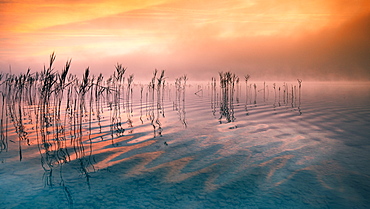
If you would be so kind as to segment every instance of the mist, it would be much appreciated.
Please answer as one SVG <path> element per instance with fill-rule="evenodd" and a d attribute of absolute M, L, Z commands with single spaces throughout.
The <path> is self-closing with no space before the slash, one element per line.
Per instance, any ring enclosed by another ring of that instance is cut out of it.
<path fill-rule="evenodd" d="M 289 80 L 298 78 L 306 80 L 332 81 L 355 80 L 370 81 L 370 60 L 368 56 L 370 52 L 370 14 L 365 14 L 336 27 L 326 27 L 321 30 L 313 32 L 303 31 L 299 34 L 275 36 L 252 36 L 236 38 L 218 38 L 210 33 L 219 33 L 218 29 L 212 28 L 203 29 L 196 28 L 183 34 L 175 40 L 163 46 L 164 50 L 157 51 L 143 48 L 121 55 L 107 55 L 96 52 L 86 52 L 76 53 L 71 56 L 63 54 L 58 57 L 58 51 L 54 51 L 57 55 L 56 70 L 61 70 L 67 60 L 72 59 L 72 73 L 81 74 L 88 66 L 94 74 L 101 73 L 111 75 L 114 70 L 114 64 L 120 63 L 127 68 L 127 74 L 134 74 L 137 79 L 147 79 L 151 77 L 151 73 L 154 69 L 165 70 L 168 77 L 173 78 L 186 74 L 192 80 L 207 80 L 223 71 L 232 71 L 241 76 L 249 74 L 256 80 Z M 29 67 L 33 71 L 40 71 L 48 62 L 48 56 L 46 53 L 43 60 L 30 58 L 20 60 L 0 60 L 1 71 L 6 72 L 11 68 L 13 72 L 25 72 Z"/>

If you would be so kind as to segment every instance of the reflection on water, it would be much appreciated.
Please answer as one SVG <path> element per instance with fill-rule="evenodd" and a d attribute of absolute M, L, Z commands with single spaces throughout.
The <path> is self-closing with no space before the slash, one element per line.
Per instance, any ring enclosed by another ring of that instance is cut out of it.
<path fill-rule="evenodd" d="M 219 108 L 219 114 L 220 112 L 219 120 L 220 124 L 234 122 L 236 118 L 234 112 L 235 100 L 237 105 L 239 105 L 240 92 L 239 77 L 233 73 L 229 72 L 222 72 L 218 75 L 220 76 L 219 85 L 219 91 L 217 84 L 217 79 L 213 77 L 210 84 L 211 94 L 210 98 L 211 100 L 211 107 L 213 115 L 216 116 L 216 109 Z M 281 87 L 273 83 L 274 95 L 274 101 L 272 105 L 275 112 L 277 107 L 290 107 L 294 111 L 298 111 L 299 115 L 302 115 L 301 106 L 301 96 L 302 80 L 298 79 L 298 88 L 295 84 L 290 84 L 291 89 L 289 92 L 289 84 L 285 83 L 285 81 Z M 246 83 L 245 94 L 245 107 L 246 115 L 249 115 L 249 107 L 257 107 L 257 95 L 262 93 L 262 100 L 260 101 L 264 106 L 269 100 L 269 88 L 264 81 L 262 85 L 263 87 L 259 89 L 256 83 L 252 84 L 248 85 L 249 74 L 245 78 Z M 217 100 L 220 94 L 220 101 Z M 277 95 L 276 89 L 278 89 L 278 93 Z"/>
<path fill-rule="evenodd" d="M 226 122 L 232 122 L 235 120 L 234 113 L 234 95 L 236 82 L 238 82 L 238 77 L 233 73 L 229 72 L 225 72 L 225 73 L 221 72 L 220 75 L 220 88 L 221 94 L 220 92 L 221 98 L 220 105 L 220 123 L 222 123 L 221 120 L 223 118 L 225 118 Z"/>
<path fill-rule="evenodd" d="M 339 86 L 302 84 L 301 80 L 289 83 L 251 82 L 250 77 L 245 75 L 245 82 L 240 82 L 238 76 L 230 72 L 221 73 L 208 84 L 191 84 L 186 76 L 181 76 L 171 83 L 165 79 L 164 71 L 154 71 L 149 84 L 135 84 L 133 75 L 125 76 L 126 69 L 118 64 L 113 75 L 106 79 L 101 75 L 94 77 L 87 68 L 81 79 L 67 73 L 71 62 L 67 62 L 62 74 L 52 71 L 52 62 L 42 73 L 15 75 L 1 73 L 1 95 L 0 148 L 2 186 L 3 190 L 1 203 L 7 207 L 52 207 L 51 202 L 56 202 L 62 207 L 88 208 L 99 207 L 119 207 L 168 208 L 188 206 L 192 208 L 234 208 L 282 207 L 309 208 L 357 206 L 364 209 L 369 205 L 367 188 L 370 184 L 370 172 L 367 167 L 368 147 L 368 132 L 363 128 L 369 125 L 370 111 L 368 95 L 369 86 Z M 25 177 L 35 186 L 44 182 L 45 187 L 24 185 L 24 190 L 18 191 Z"/>
<path fill-rule="evenodd" d="M 64 192 L 69 204 L 73 204 L 72 196 L 63 177 L 69 173 L 64 171 L 64 166 L 75 167 L 84 178 L 89 189 L 91 187 L 90 183 L 91 173 L 97 171 L 96 167 L 105 168 L 110 163 L 103 165 L 110 157 L 98 163 L 95 158 L 100 152 L 115 151 L 115 147 L 120 147 L 116 150 L 121 154 L 128 151 L 125 146 L 132 150 L 152 144 L 154 141 L 144 142 L 137 145 L 128 146 L 128 141 L 135 143 L 162 136 L 163 129 L 161 119 L 165 117 L 165 92 L 168 88 L 165 82 L 164 70 L 157 76 L 157 70 L 154 71 L 152 80 L 146 87 L 140 84 L 140 107 L 134 104 L 134 88 L 139 87 L 133 83 L 134 75 L 124 76 L 126 69 L 117 64 L 115 73 L 106 80 L 101 73 L 98 77 L 91 75 L 88 67 L 81 79 L 68 73 L 71 62 L 67 61 L 62 73 L 55 72 L 52 67 L 55 57 L 54 53 L 50 58 L 50 66 L 41 73 L 30 74 L 30 70 L 25 74 L 18 75 L 8 74 L 0 74 L 1 88 L 0 152 L 9 152 L 9 141 L 11 146 L 17 144 L 18 156 L 20 161 L 24 160 L 24 150 L 28 147 L 32 150 L 36 146 L 40 156 L 40 164 L 44 171 L 43 178 L 46 186 L 53 187 L 58 181 Z M 187 78 L 184 76 L 176 79 L 176 97 L 174 101 L 181 122 L 186 128 L 185 93 Z M 140 118 L 141 123 L 135 127 L 135 116 L 133 111 L 140 108 Z M 143 93 L 145 97 L 145 103 L 143 103 Z M 151 126 L 153 133 L 149 134 Z"/>
<path fill-rule="evenodd" d="M 185 126 L 183 127 L 187 127 L 186 116 L 185 102 L 186 84 L 188 78 L 186 76 L 182 76 L 182 77 L 177 78 L 175 82 L 175 99 L 173 102 L 173 110 L 177 111 L 178 117 L 179 117 L 179 121 Z"/>

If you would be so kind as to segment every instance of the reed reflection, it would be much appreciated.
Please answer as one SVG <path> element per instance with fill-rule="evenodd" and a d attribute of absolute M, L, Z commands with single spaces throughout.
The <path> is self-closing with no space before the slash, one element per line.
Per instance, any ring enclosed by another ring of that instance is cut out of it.
<path fill-rule="evenodd" d="M 234 73 L 228 72 L 221 72 L 219 73 L 220 79 L 220 88 L 221 94 L 220 92 L 221 97 L 220 104 L 220 113 L 219 122 L 222 123 L 222 118 L 224 118 L 225 119 L 227 123 L 232 122 L 235 120 L 234 113 L 234 99 L 235 85 L 238 79 L 238 78 Z"/>
<path fill-rule="evenodd" d="M 165 80 L 164 75 L 164 71 L 162 71 L 158 78 L 157 75 L 158 71 L 156 70 L 155 70 L 151 81 L 148 86 L 149 102 L 149 106 L 147 114 L 148 118 L 150 121 L 150 123 L 153 128 L 153 136 L 154 138 L 160 136 L 162 136 L 162 130 L 163 132 L 161 121 L 160 123 L 160 118 L 165 116 L 164 113 L 164 105 L 162 104 L 164 92 L 164 88 L 163 88 Z"/>
<path fill-rule="evenodd" d="M 173 107 L 175 111 L 177 111 L 179 117 L 179 121 L 182 123 L 185 128 L 187 127 L 186 114 L 185 103 L 186 83 L 188 79 L 186 75 L 176 78 L 175 85 L 176 90 L 175 93 L 175 100 L 173 103 Z"/>
<path fill-rule="evenodd" d="M 215 116 L 217 111 L 215 110 L 217 109 L 219 104 L 218 99 L 217 86 L 216 81 L 217 83 L 216 78 L 212 77 L 211 88 L 211 107 L 213 116 Z"/>
<path fill-rule="evenodd" d="M 163 134 L 163 130 L 166 123 L 165 117 L 169 112 L 165 103 L 165 95 L 169 96 L 173 109 L 182 125 L 187 128 L 186 108 L 187 76 L 178 77 L 173 86 L 167 82 L 164 71 L 155 71 L 149 84 L 135 85 L 133 75 L 125 76 L 126 70 L 121 64 L 116 64 L 114 74 L 107 79 L 101 74 L 96 77 L 90 74 L 90 69 L 86 68 L 81 78 L 68 73 L 72 62 L 68 60 L 61 72 L 55 71 L 53 65 L 56 57 L 53 53 L 50 58 L 50 63 L 42 72 L 30 73 L 29 69 L 26 74 L 16 75 L 0 73 L 1 109 L 0 145 L 1 151 L 7 151 L 9 147 L 9 141 L 15 139 L 16 149 L 19 153 L 19 161 L 28 156 L 23 153 L 25 146 L 37 149 L 40 156 L 40 164 L 44 171 L 43 179 L 46 186 L 61 186 L 69 203 L 73 205 L 73 198 L 66 180 L 76 171 L 90 189 L 91 174 L 101 169 L 107 168 L 111 164 L 122 162 L 139 153 L 145 155 L 147 150 L 141 152 L 141 148 L 157 143 Z M 244 114 L 243 105 L 239 106 L 239 102 L 243 101 L 241 87 L 238 76 L 230 72 L 221 72 L 219 76 L 219 87 L 216 79 L 212 77 L 211 90 L 211 107 L 213 115 L 217 115 L 219 123 L 231 123 L 236 121 L 236 117 L 240 117 L 240 112 Z M 246 114 L 252 113 L 257 104 L 262 106 L 269 101 L 269 92 L 268 85 L 248 84 L 249 74 L 246 78 L 245 109 Z M 300 114 L 301 94 L 301 80 L 298 87 L 284 83 L 278 94 L 274 84 L 275 97 L 274 104 L 283 104 L 290 108 L 298 108 Z M 14 129 L 17 137 L 9 139 L 9 129 Z M 134 93 L 140 92 L 140 103 L 135 103 Z M 257 124 L 255 129 L 263 131 L 267 127 Z M 197 96 L 203 95 L 203 88 L 198 87 Z M 246 127 L 245 123 L 240 125 L 231 127 Z M 171 89 L 175 95 L 171 101 Z M 164 150 L 151 151 L 160 153 Z"/>
<path fill-rule="evenodd" d="M 128 146 L 137 147 L 127 142 L 135 139 L 135 129 L 144 140 L 149 140 L 162 135 L 163 129 L 161 118 L 165 118 L 165 91 L 169 86 L 165 79 L 165 71 L 154 71 L 152 80 L 146 87 L 140 84 L 140 107 L 134 104 L 134 75 L 125 76 L 126 69 L 120 64 L 116 64 L 114 74 L 107 79 L 101 74 L 96 77 L 90 74 L 90 68 L 85 69 L 82 79 L 69 73 L 71 60 L 67 61 L 61 72 L 57 72 L 53 67 L 56 57 L 54 53 L 50 57 L 50 62 L 41 72 L 31 73 L 30 69 L 24 74 L 16 75 L 8 73 L 0 73 L 0 153 L 9 150 L 9 142 L 16 143 L 20 162 L 24 159 L 24 146 L 35 147 L 40 154 L 40 164 L 44 171 L 43 180 L 46 186 L 61 185 L 69 203 L 73 205 L 73 199 L 65 180 L 65 175 L 69 176 L 76 167 L 80 174 L 84 179 L 89 189 L 91 172 L 96 172 L 96 164 L 95 153 L 108 152 L 107 145 L 109 141 L 112 147 Z M 176 110 L 182 123 L 186 128 L 185 93 L 187 77 L 183 76 L 176 80 Z M 135 127 L 135 108 L 140 108 L 140 126 Z M 15 130 L 16 138 L 9 139 L 10 128 Z M 145 133 L 148 127 L 153 127 L 153 135 Z M 143 120 L 144 108 L 146 111 L 147 121 Z M 145 108 L 143 102 L 143 95 L 146 95 Z M 103 142 L 104 146 L 97 146 L 97 142 Z"/>
<path fill-rule="evenodd" d="M 245 93 L 241 92 L 241 86 L 239 82 L 239 77 L 233 73 L 229 72 L 220 72 L 219 74 L 220 80 L 217 86 L 217 79 L 213 77 L 211 78 L 210 89 L 210 102 L 213 116 L 216 116 L 217 109 L 219 109 L 219 115 L 218 117 L 219 123 L 226 123 L 235 122 L 236 118 L 235 113 L 235 105 L 239 107 L 240 95 L 244 95 L 244 109 L 247 116 L 251 114 L 251 109 L 261 106 L 269 105 L 270 97 L 270 90 L 273 96 L 272 110 L 275 111 L 281 107 L 292 109 L 294 111 L 298 111 L 299 115 L 303 114 L 301 108 L 302 86 L 302 79 L 297 79 L 299 85 L 289 84 L 285 82 L 280 86 L 273 82 L 271 91 L 266 81 L 261 84 L 254 83 L 252 84 L 249 83 L 250 75 L 245 75 Z M 233 102 L 236 101 L 236 105 Z M 270 111 L 267 108 L 266 111 Z"/>
<path fill-rule="evenodd" d="M 294 110 L 298 111 L 299 115 L 302 115 L 301 106 L 301 98 L 302 94 L 301 93 L 302 81 L 301 79 L 297 79 L 298 83 L 298 90 L 296 85 L 290 84 L 284 82 L 282 86 L 277 87 L 276 83 L 273 84 L 274 94 L 274 100 L 273 107 L 275 111 L 277 107 L 288 107 L 288 106 Z M 276 89 L 278 89 L 278 94 L 276 90 Z"/>

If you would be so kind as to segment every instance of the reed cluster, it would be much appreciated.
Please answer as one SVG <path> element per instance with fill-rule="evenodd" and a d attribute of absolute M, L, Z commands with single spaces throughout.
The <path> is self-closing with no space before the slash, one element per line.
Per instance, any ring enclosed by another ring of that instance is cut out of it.
<path fill-rule="evenodd" d="M 111 76 L 106 77 L 101 74 L 97 76 L 91 74 L 90 68 L 85 68 L 82 78 L 70 73 L 71 60 L 67 61 L 61 71 L 55 70 L 54 65 L 57 56 L 52 52 L 48 65 L 44 67 L 42 71 L 32 73 L 29 68 L 26 73 L 16 74 L 0 72 L 0 152 L 8 150 L 10 143 L 17 144 L 19 152 L 19 160 L 24 159 L 23 151 L 25 146 L 36 145 L 40 154 L 41 165 L 45 172 L 44 178 L 46 185 L 53 186 L 54 171 L 59 170 L 60 183 L 64 188 L 67 198 L 72 201 L 71 196 L 62 177 L 62 171 L 63 165 L 72 162 L 77 163 L 79 171 L 85 178 L 88 185 L 90 177 L 89 173 L 95 171 L 93 153 L 93 140 L 97 140 L 96 137 L 92 138 L 93 134 L 101 136 L 101 140 L 110 139 L 113 146 L 118 146 L 116 139 L 127 134 L 132 134 L 134 127 L 134 102 L 133 91 L 136 86 L 140 86 L 140 123 L 145 124 L 144 109 L 146 110 L 146 120 L 153 128 L 153 137 L 162 136 L 163 129 L 161 119 L 165 117 L 165 101 L 166 90 L 169 94 L 169 86 L 166 80 L 165 71 L 154 71 L 151 81 L 146 85 L 134 83 L 134 75 L 126 75 L 126 68 L 117 62 Z M 186 127 L 185 110 L 185 91 L 187 76 L 176 79 L 176 98 L 174 103 L 180 115 L 180 120 Z M 110 124 L 102 125 L 102 119 Z M 18 137 L 12 136 L 13 130 Z M 108 115 L 103 111 L 109 111 Z M 144 103 L 144 94 L 146 99 Z"/>
<path fill-rule="evenodd" d="M 257 107 L 257 101 L 261 101 L 266 104 L 269 101 L 270 91 L 274 94 L 273 108 L 284 106 L 288 106 L 298 111 L 300 116 L 302 114 L 301 107 L 301 92 L 302 80 L 297 78 L 298 86 L 284 82 L 282 86 L 279 86 L 275 83 L 272 84 L 272 89 L 271 91 L 268 84 L 264 81 L 262 87 L 258 87 L 256 83 L 249 83 L 251 76 L 248 74 L 244 76 L 245 80 L 245 107 L 246 115 L 249 115 L 249 107 Z M 219 110 L 219 122 L 223 124 L 223 118 L 226 123 L 235 122 L 234 105 L 234 101 L 238 104 L 240 101 L 240 95 L 242 95 L 241 85 L 239 81 L 239 77 L 234 73 L 230 72 L 219 72 L 219 86 L 216 78 L 212 77 L 208 89 L 210 89 L 210 96 L 212 113 L 215 117 L 218 108 Z M 262 96 L 258 95 L 262 94 Z"/>
<path fill-rule="evenodd" d="M 219 117 L 220 122 L 223 117 L 225 118 L 227 122 L 232 122 L 235 120 L 233 108 L 234 100 L 235 86 L 239 79 L 234 73 L 228 72 L 221 72 L 219 73 L 220 81 L 220 86 L 221 94 L 220 92 L 221 97 L 220 104 L 220 119 Z"/>

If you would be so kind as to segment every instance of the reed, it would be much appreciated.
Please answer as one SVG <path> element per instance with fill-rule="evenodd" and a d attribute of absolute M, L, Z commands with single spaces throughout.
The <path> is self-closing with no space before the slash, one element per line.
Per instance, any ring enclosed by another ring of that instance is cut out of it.
<path fill-rule="evenodd" d="M 220 116 L 219 120 L 222 124 L 221 120 L 223 117 L 225 118 L 227 123 L 229 122 L 233 122 L 235 120 L 234 113 L 234 109 L 233 104 L 234 100 L 235 84 L 237 80 L 238 77 L 233 73 L 229 72 L 221 72 L 219 73 L 220 79 L 221 95 L 220 112 Z"/>
<path fill-rule="evenodd" d="M 49 63 L 39 72 L 31 73 L 31 69 L 27 69 L 26 73 L 17 75 L 10 73 L 0 73 L 0 152 L 7 151 L 9 146 L 9 141 L 17 145 L 20 162 L 25 157 L 23 151 L 25 146 L 36 144 L 40 157 L 40 164 L 44 171 L 43 179 L 46 186 L 54 186 L 56 181 L 62 187 L 69 204 L 73 206 L 73 197 L 64 179 L 65 172 L 63 167 L 73 164 L 84 178 L 88 187 L 90 187 L 90 173 L 95 171 L 93 154 L 93 120 L 96 120 L 99 127 L 95 132 L 102 133 L 101 140 L 109 139 L 110 133 L 113 146 L 118 146 L 117 138 L 126 134 L 132 134 L 134 127 L 134 108 L 133 93 L 135 88 L 134 75 L 125 76 L 126 70 L 122 65 L 117 63 L 114 67 L 113 75 L 105 77 L 101 74 L 97 76 L 92 75 L 89 66 L 85 69 L 81 78 L 70 73 L 72 64 L 72 59 L 67 61 L 60 72 L 54 69 L 56 54 L 52 53 L 49 58 Z M 163 135 L 163 127 L 161 119 L 165 117 L 165 101 L 166 89 L 170 99 L 170 85 L 165 78 L 165 71 L 155 71 L 147 89 L 140 85 L 140 122 L 144 124 L 143 116 L 144 102 L 145 97 L 145 107 L 148 119 L 154 130 L 153 138 Z M 182 76 L 177 79 L 176 90 L 176 103 L 181 122 L 185 127 L 187 126 L 185 106 L 186 102 L 185 98 L 188 76 Z M 11 124 L 15 129 L 18 141 L 7 138 Z M 102 127 L 101 122 L 105 110 L 110 112 L 104 115 L 110 126 Z M 126 125 L 130 128 L 128 132 L 125 131 Z"/>
<path fill-rule="evenodd" d="M 213 115 L 215 116 L 217 105 L 218 104 L 217 99 L 216 83 L 216 78 L 212 77 L 211 88 L 211 107 Z"/>
<path fill-rule="evenodd" d="M 256 84 L 252 85 L 254 86 L 254 91 L 255 93 L 254 96 L 255 94 L 254 99 L 254 104 L 257 104 L 257 85 Z"/>
<path fill-rule="evenodd" d="M 245 77 L 246 89 L 245 88 L 246 96 L 245 94 L 246 98 L 246 106 L 248 102 L 248 80 L 250 79 L 250 75 L 248 74 L 243 77 Z"/>
<path fill-rule="evenodd" d="M 300 115 L 302 115 L 301 106 L 301 93 L 302 83 L 302 79 L 297 79 L 298 83 L 299 92 L 298 96 L 299 95 L 298 99 L 299 97 L 298 102 L 298 110 Z"/>
<path fill-rule="evenodd" d="M 186 83 L 188 79 L 189 78 L 185 75 L 182 76 L 177 78 L 176 79 L 175 84 L 176 92 L 176 96 L 174 103 L 176 108 L 174 109 L 177 111 L 179 118 L 179 120 L 185 128 L 187 127 L 186 114 L 185 105 L 186 99 L 185 101 Z"/>

